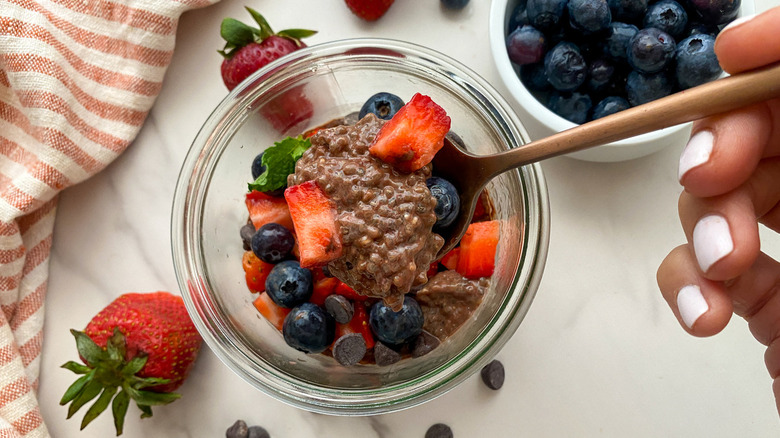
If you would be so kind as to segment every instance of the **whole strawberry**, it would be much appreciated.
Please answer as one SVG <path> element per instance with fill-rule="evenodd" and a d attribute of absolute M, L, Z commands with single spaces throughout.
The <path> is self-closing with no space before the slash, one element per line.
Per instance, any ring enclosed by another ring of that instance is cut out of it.
<path fill-rule="evenodd" d="M 369 21 L 374 21 L 379 19 L 390 7 L 393 3 L 394 0 L 345 0 L 347 6 L 354 14 L 363 19 Z"/>
<path fill-rule="evenodd" d="M 225 47 L 219 51 L 224 57 L 221 67 L 222 78 L 227 88 L 231 90 L 251 74 L 272 61 L 305 46 L 301 39 L 315 34 L 315 31 L 303 29 L 289 29 L 274 33 L 264 17 L 256 11 L 247 7 L 247 9 L 260 28 L 252 27 L 232 18 L 225 18 L 222 22 L 220 31 L 221 35 L 226 41 Z"/>
<path fill-rule="evenodd" d="M 82 376 L 67 389 L 60 402 L 61 406 L 69 403 L 68 419 L 93 398 L 98 397 L 82 419 L 81 428 L 85 427 L 111 404 L 117 436 L 122 433 L 124 420 L 130 401 L 134 401 L 142 412 L 141 419 L 152 415 L 151 406 L 168 404 L 181 396 L 172 392 L 184 382 L 199 351 L 202 341 L 187 313 L 181 297 L 165 292 L 149 293 L 131 293 L 123 294 L 92 318 L 83 332 L 72 330 L 80 357 L 86 365 L 71 361 L 62 366 Z"/>

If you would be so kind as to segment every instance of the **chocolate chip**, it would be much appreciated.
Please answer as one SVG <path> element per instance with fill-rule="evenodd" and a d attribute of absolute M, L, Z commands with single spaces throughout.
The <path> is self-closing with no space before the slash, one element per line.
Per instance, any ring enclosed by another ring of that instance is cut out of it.
<path fill-rule="evenodd" d="M 360 362 L 366 353 L 367 349 L 365 340 L 360 333 L 348 333 L 341 336 L 334 344 L 332 352 L 334 357 L 341 365 L 348 366 L 354 365 Z"/>
<path fill-rule="evenodd" d="M 441 423 L 437 423 L 430 427 L 425 434 L 425 438 L 453 438 L 454 436 L 451 428 L 445 424 Z"/>
<path fill-rule="evenodd" d="M 243 247 L 245 251 L 251 250 L 251 240 L 256 231 L 254 227 L 250 222 L 241 227 L 240 231 L 240 235 L 243 243 Z"/>
<path fill-rule="evenodd" d="M 322 266 L 322 271 L 325 276 L 329 278 L 333 276 L 329 269 L 327 265 L 323 265 L 325 266 Z"/>
<path fill-rule="evenodd" d="M 237 420 L 232 426 L 227 429 L 226 434 L 226 438 L 248 438 L 248 428 L 246 423 L 242 420 Z"/>
<path fill-rule="evenodd" d="M 415 338 L 413 343 L 412 350 L 412 357 L 416 358 L 427 354 L 434 349 L 440 345 L 440 340 L 435 336 L 428 332 L 424 330 Z"/>
<path fill-rule="evenodd" d="M 248 434 L 247 438 L 270 438 L 270 434 L 267 431 L 267 430 L 260 426 L 251 426 L 248 430 Z"/>
<path fill-rule="evenodd" d="M 501 362 L 497 360 L 494 360 L 481 369 L 481 377 L 486 386 L 494 390 L 500 389 L 503 385 L 505 377 L 505 371 Z"/>
<path fill-rule="evenodd" d="M 334 319 L 337 323 L 345 324 L 350 322 L 354 314 L 354 305 L 346 298 L 343 296 L 334 294 L 327 297 L 324 304 L 326 310 Z"/>
<path fill-rule="evenodd" d="M 381 342 L 377 341 L 374 347 L 374 355 L 376 364 L 380 366 L 385 366 L 393 364 L 397 362 L 401 359 L 401 355 L 397 352 Z"/>

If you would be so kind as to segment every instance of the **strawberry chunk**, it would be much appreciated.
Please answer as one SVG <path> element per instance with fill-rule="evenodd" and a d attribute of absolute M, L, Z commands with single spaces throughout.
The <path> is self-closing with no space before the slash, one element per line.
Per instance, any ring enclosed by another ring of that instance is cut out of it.
<path fill-rule="evenodd" d="M 457 263 L 456 271 L 467 278 L 477 278 L 491 276 L 495 267 L 495 259 L 497 247 L 499 239 L 499 222 L 494 220 L 492 221 L 478 222 L 470 224 L 466 232 L 461 241 L 460 248 L 460 252 Z"/>
<path fill-rule="evenodd" d="M 249 212 L 250 218 L 255 228 L 258 229 L 268 223 L 277 223 L 291 230 L 293 229 L 293 223 L 287 203 L 284 198 L 271 196 L 259 191 L 252 191 L 246 195 L 245 203 Z"/>
<path fill-rule="evenodd" d="M 417 93 L 381 128 L 369 150 L 372 155 L 390 164 L 400 171 L 410 173 L 423 167 L 430 163 L 434 156 L 443 145 L 444 138 L 449 131 L 451 122 L 444 109 L 434 102 L 430 97 Z"/>
<path fill-rule="evenodd" d="M 265 291 L 265 282 L 270 272 L 274 265 L 265 262 L 261 260 L 251 251 L 246 251 L 243 256 L 242 260 L 242 264 L 245 274 L 246 282 L 250 292 L 257 293 Z"/>
<path fill-rule="evenodd" d="M 367 296 L 358 294 L 356 291 L 345 283 L 339 281 L 339 282 L 335 289 L 334 293 L 340 295 L 344 296 L 344 297 L 354 301 L 364 301 L 369 298 Z"/>
<path fill-rule="evenodd" d="M 334 339 L 337 340 L 343 335 L 351 333 L 358 333 L 362 335 L 366 343 L 366 347 L 370 349 L 374 347 L 375 343 L 368 319 L 368 313 L 364 304 L 360 302 L 356 302 L 354 305 L 354 314 L 350 322 L 345 324 L 337 323 L 336 326 L 336 331 Z"/>
<path fill-rule="evenodd" d="M 280 306 L 273 302 L 269 295 L 265 292 L 261 292 L 253 303 L 255 307 L 259 312 L 262 315 L 276 328 L 281 331 L 283 326 L 284 320 L 287 315 L 291 310 Z"/>
<path fill-rule="evenodd" d="M 290 187 L 285 190 L 285 194 L 296 235 L 301 266 L 307 268 L 321 266 L 341 256 L 342 252 L 341 236 L 336 221 L 336 212 L 335 208 L 330 200 L 314 181 L 308 181 L 299 185 Z"/>
<path fill-rule="evenodd" d="M 449 270 L 456 270 L 460 254 L 460 247 L 456 247 L 451 250 L 441 258 L 441 264 Z"/>
<path fill-rule="evenodd" d="M 320 306 L 324 306 L 325 300 L 328 296 L 334 294 L 337 286 L 340 282 L 339 280 L 333 277 L 327 277 L 314 280 L 312 297 L 311 295 L 309 301 Z"/>

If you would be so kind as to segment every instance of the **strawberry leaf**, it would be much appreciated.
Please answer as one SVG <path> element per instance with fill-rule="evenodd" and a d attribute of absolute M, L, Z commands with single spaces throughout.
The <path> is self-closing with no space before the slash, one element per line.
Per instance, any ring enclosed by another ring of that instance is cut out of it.
<path fill-rule="evenodd" d="M 125 358 L 126 348 L 126 342 L 124 336 L 117 326 L 116 328 L 115 326 L 112 336 L 107 340 L 106 349 L 110 359 L 116 361 L 120 361 Z"/>
<path fill-rule="evenodd" d="M 288 137 L 281 141 L 276 143 L 265 151 L 262 158 L 262 163 L 267 169 L 252 183 L 248 185 L 249 191 L 255 190 L 263 192 L 275 190 L 286 186 L 288 175 L 295 172 L 295 164 L 301 156 L 312 144 L 309 140 L 301 136 L 294 138 Z"/>
<path fill-rule="evenodd" d="M 71 418 L 82 406 L 97 396 L 101 392 L 103 385 L 96 379 L 90 379 L 74 399 L 68 409 L 67 418 Z"/>
<path fill-rule="evenodd" d="M 122 435 L 124 421 L 129 405 L 130 398 L 127 391 L 124 390 L 119 392 L 112 402 L 112 412 L 117 436 Z"/>
<path fill-rule="evenodd" d="M 147 354 L 139 353 L 123 367 L 121 371 L 124 376 L 132 376 L 139 372 L 145 365 L 148 359 Z"/>
<path fill-rule="evenodd" d="M 71 330 L 71 332 L 76 339 L 77 349 L 81 357 L 83 357 L 90 366 L 94 366 L 98 363 L 108 358 L 108 353 L 100 347 L 90 338 L 83 332 L 75 330 Z"/>
<path fill-rule="evenodd" d="M 226 48 L 242 47 L 253 42 L 258 31 L 257 29 L 249 26 L 233 18 L 224 18 L 221 24 L 220 34 L 227 43 Z"/>
<path fill-rule="evenodd" d="M 250 14 L 258 25 L 260 29 L 258 35 L 261 41 L 270 36 L 274 35 L 274 33 L 270 26 L 263 16 L 258 12 L 249 7 L 245 7 Z"/>
<path fill-rule="evenodd" d="M 106 387 L 101 394 L 95 403 L 90 407 L 82 420 L 81 429 L 82 430 L 101 413 L 106 409 L 117 391 L 118 387 Z"/>
<path fill-rule="evenodd" d="M 86 384 L 93 379 L 95 373 L 91 373 L 81 377 L 71 384 L 64 394 L 60 401 L 60 405 L 64 405 L 71 401 L 78 396 Z"/>
<path fill-rule="evenodd" d="M 80 363 L 73 361 L 69 361 L 61 366 L 61 367 L 69 370 L 77 374 L 86 374 L 90 372 L 92 368 Z"/>
<path fill-rule="evenodd" d="M 310 30 L 306 29 L 288 29 L 280 31 L 276 34 L 279 36 L 286 37 L 291 39 L 298 40 L 304 38 L 309 37 L 317 33 L 317 31 Z"/>
<path fill-rule="evenodd" d="M 142 411 L 142 416 L 141 414 L 140 418 L 148 418 L 153 416 L 153 414 L 150 406 L 146 405 L 139 404 L 137 403 L 138 408 Z"/>
<path fill-rule="evenodd" d="M 129 387 L 128 388 L 130 396 L 137 404 L 146 406 L 163 405 L 168 404 L 180 398 L 182 396 L 177 393 L 167 393 L 139 390 Z"/>
<path fill-rule="evenodd" d="M 170 382 L 170 379 L 149 377 L 145 378 L 136 378 L 136 380 L 131 386 L 136 389 L 140 389 L 155 386 L 166 384 Z"/>

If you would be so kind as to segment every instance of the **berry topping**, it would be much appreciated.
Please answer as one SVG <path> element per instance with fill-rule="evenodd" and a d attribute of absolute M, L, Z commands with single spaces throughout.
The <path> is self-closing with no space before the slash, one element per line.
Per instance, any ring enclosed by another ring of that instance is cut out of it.
<path fill-rule="evenodd" d="M 528 0 L 526 7 L 527 16 L 531 24 L 536 28 L 542 31 L 550 31 L 559 28 L 561 20 L 564 15 L 567 0 Z"/>
<path fill-rule="evenodd" d="M 585 123 L 588 119 L 590 110 L 592 106 L 592 101 L 589 95 L 578 92 L 568 93 L 567 94 L 555 92 L 550 94 L 548 102 L 548 106 L 553 112 L 570 121 L 577 124 Z"/>
<path fill-rule="evenodd" d="M 331 316 L 320 307 L 312 303 L 305 302 L 291 310 L 285 318 L 282 330 L 285 341 L 288 345 L 300 351 L 307 353 L 319 353 L 324 351 L 333 343 L 335 328 L 335 324 Z"/>
<path fill-rule="evenodd" d="M 341 236 L 336 221 L 336 211 L 331 201 L 317 185 L 316 181 L 307 181 L 302 184 L 288 188 L 285 192 L 285 198 L 288 203 L 297 239 L 300 262 L 302 266 L 307 267 L 321 266 L 341 256 L 342 252 Z"/>
<path fill-rule="evenodd" d="M 254 306 L 262 316 L 278 330 L 282 330 L 285 317 L 290 313 L 290 309 L 277 305 L 270 297 L 268 293 L 263 292 L 259 294 L 253 303 Z"/>
<path fill-rule="evenodd" d="M 613 59 L 618 60 L 625 61 L 627 57 L 627 49 L 630 41 L 639 30 L 636 26 L 629 24 L 618 22 L 613 22 L 610 26 L 609 36 L 604 41 L 603 50 L 605 55 Z"/>
<path fill-rule="evenodd" d="M 499 240 L 499 222 L 494 220 L 492 221 L 479 222 L 470 224 L 465 234 L 461 240 L 459 257 L 456 271 L 467 278 L 477 278 L 491 276 L 494 270 L 497 247 Z"/>
<path fill-rule="evenodd" d="M 647 13 L 644 18 L 643 24 L 645 28 L 653 27 L 661 30 L 669 34 L 674 38 L 679 38 L 685 30 L 688 21 L 688 17 L 686 11 L 680 4 L 673 0 L 662 0 L 651 5 L 648 9 Z"/>
<path fill-rule="evenodd" d="M 592 116 L 594 120 L 610 115 L 629 108 L 631 105 L 624 98 L 617 96 L 609 96 L 600 101 L 593 109 Z"/>
<path fill-rule="evenodd" d="M 346 5 L 355 15 L 364 20 L 369 21 L 373 21 L 377 20 L 384 15 L 393 3 L 394 0 L 345 0 Z"/>
<path fill-rule="evenodd" d="M 606 0 L 569 0 L 567 7 L 568 8 L 569 22 L 572 28 L 587 34 L 599 32 L 608 28 L 612 19 L 610 9 Z"/>
<path fill-rule="evenodd" d="M 429 189 L 436 200 L 436 204 L 434 211 L 437 220 L 434 228 L 443 228 L 452 224 L 457 217 L 460 209 L 460 200 L 458 192 L 454 185 L 448 181 L 442 178 L 434 176 L 426 180 L 426 184 Z"/>
<path fill-rule="evenodd" d="M 666 71 L 653 74 L 644 74 L 634 71 L 628 75 L 626 85 L 626 90 L 629 102 L 634 106 L 649 102 L 669 95 L 672 91 L 673 83 Z"/>
<path fill-rule="evenodd" d="M 688 0 L 689 3 L 698 14 L 701 21 L 708 24 L 718 25 L 727 23 L 733 20 L 738 14 L 741 4 L 741 0 Z"/>
<path fill-rule="evenodd" d="M 247 207 L 252 225 L 257 229 L 268 223 L 276 223 L 286 227 L 291 228 L 293 224 L 289 209 L 287 203 L 284 198 L 275 197 L 265 193 L 257 191 L 251 191 L 246 196 L 245 203 Z"/>
<path fill-rule="evenodd" d="M 278 263 L 290 257 L 295 243 L 295 239 L 292 233 L 288 228 L 276 223 L 269 223 L 262 226 L 253 236 L 251 242 L 251 246 L 252 250 L 257 257 L 264 262 L 273 264 Z"/>
<path fill-rule="evenodd" d="M 391 93 L 381 92 L 372 96 L 364 103 L 359 112 L 358 118 L 361 119 L 370 113 L 375 115 L 379 118 L 385 120 L 390 120 L 404 104 L 404 101 L 399 97 Z"/>
<path fill-rule="evenodd" d="M 257 293 L 265 290 L 265 282 L 271 270 L 273 269 L 273 265 L 260 260 L 252 251 L 246 251 L 243 256 L 242 261 L 243 268 L 245 272 L 245 277 L 248 288 L 252 293 Z"/>
<path fill-rule="evenodd" d="M 385 343 L 393 345 L 400 345 L 412 339 L 421 333 L 424 320 L 421 308 L 415 299 L 407 295 L 404 298 L 402 307 L 398 312 L 394 312 L 391 308 L 385 305 L 383 301 L 378 302 L 372 306 L 369 318 L 370 325 L 376 338 Z"/>
<path fill-rule="evenodd" d="M 641 19 L 645 15 L 648 5 L 648 0 L 608 0 L 608 4 L 610 8 L 613 20 L 628 22 L 633 22 Z"/>
<path fill-rule="evenodd" d="M 685 89 L 706 83 L 719 77 L 723 71 L 714 52 L 715 37 L 707 34 L 699 34 L 687 38 L 679 43 L 677 47 L 676 54 L 677 61 L 676 66 L 676 77 L 680 88 Z"/>
<path fill-rule="evenodd" d="M 275 303 L 283 307 L 290 308 L 308 300 L 311 297 L 313 289 L 311 271 L 302 267 L 296 260 L 288 260 L 276 264 L 269 274 L 266 280 L 266 292 Z"/>
<path fill-rule="evenodd" d="M 543 59 L 546 47 L 546 37 L 540 31 L 529 25 L 525 25 L 517 28 L 508 35 L 506 41 L 507 52 L 511 61 L 518 65 L 532 64 L 540 61 Z"/>
<path fill-rule="evenodd" d="M 567 42 L 560 42 L 550 51 L 547 54 L 544 61 L 545 73 L 550 84 L 556 89 L 560 91 L 572 91 L 576 89 L 585 82 L 587 75 L 587 65 L 579 49 L 575 44 Z"/>
<path fill-rule="evenodd" d="M 398 171 L 411 173 L 429 164 L 438 150 L 443 146 L 443 141 L 450 128 L 451 122 L 444 109 L 434 102 L 430 97 L 417 93 L 393 117 L 382 126 L 369 150 L 371 154 L 394 166 Z"/>
<path fill-rule="evenodd" d="M 642 73 L 656 73 L 661 71 L 673 60 L 675 49 L 675 41 L 668 33 L 656 28 L 646 28 L 641 30 L 633 37 L 629 43 L 628 52 L 628 62 L 633 68 Z"/>

